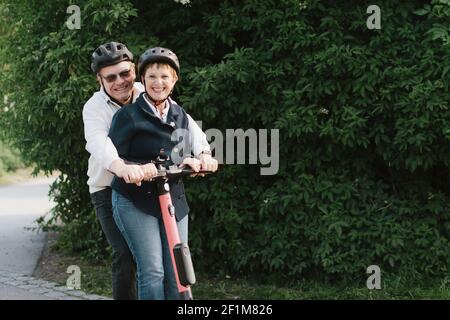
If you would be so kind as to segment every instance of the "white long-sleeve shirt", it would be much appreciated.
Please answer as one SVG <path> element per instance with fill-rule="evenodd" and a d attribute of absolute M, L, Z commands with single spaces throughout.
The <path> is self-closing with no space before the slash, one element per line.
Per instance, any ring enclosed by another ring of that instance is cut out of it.
<path fill-rule="evenodd" d="M 92 193 L 102 190 L 110 186 L 114 175 L 108 170 L 113 161 L 120 159 L 116 149 L 112 142 L 108 136 L 113 116 L 121 107 L 110 98 L 102 88 L 87 101 L 83 108 L 84 133 L 86 141 L 86 149 L 90 154 L 87 173 L 88 177 L 89 192 Z M 205 134 L 189 114 L 188 116 L 188 127 L 190 136 L 192 143 L 192 151 L 197 157 L 203 150 L 211 150 Z M 142 83 L 136 82 L 133 89 L 133 103 L 137 98 L 144 90 Z M 150 107 L 156 115 L 166 122 L 168 107 L 166 107 L 165 112 L 162 117 L 153 105 L 146 99 Z"/>
<path fill-rule="evenodd" d="M 108 137 L 112 120 L 114 113 L 122 107 L 110 99 L 102 87 L 101 89 L 93 94 L 93 95 L 85 104 L 82 111 L 84 126 L 84 133 L 86 142 L 86 149 L 90 154 L 87 173 L 88 177 L 89 192 L 92 193 L 104 189 L 110 185 L 113 178 L 113 174 L 107 170 L 113 161 L 120 159 L 114 146 Z M 144 91 L 144 87 L 140 82 L 135 82 L 133 90 L 133 102 L 137 99 L 140 93 Z"/>

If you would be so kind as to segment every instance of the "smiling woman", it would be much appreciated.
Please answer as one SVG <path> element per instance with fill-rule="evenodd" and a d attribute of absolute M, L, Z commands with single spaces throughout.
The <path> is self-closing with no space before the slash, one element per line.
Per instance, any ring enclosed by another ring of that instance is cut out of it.
<path fill-rule="evenodd" d="M 142 80 L 145 86 L 146 91 L 150 99 L 156 102 L 155 104 L 162 117 L 163 113 L 164 105 L 163 103 L 171 93 L 174 86 L 178 79 L 176 72 L 169 65 L 155 63 L 149 66 L 146 70 Z"/>
<path fill-rule="evenodd" d="M 142 54 L 139 60 L 138 65 L 139 72 L 142 82 L 146 88 L 147 96 L 158 110 L 162 110 L 165 102 L 171 93 L 175 84 L 179 78 L 180 66 L 178 58 L 171 50 L 160 47 L 155 47 L 147 50 Z"/>
<path fill-rule="evenodd" d="M 188 299 L 192 298 L 189 290 L 185 290 L 181 277 L 179 283 L 171 258 L 172 252 L 171 241 L 184 243 L 188 243 L 188 219 L 189 207 L 186 200 L 183 183 L 180 176 L 165 182 L 164 187 L 170 194 L 173 204 L 170 205 L 173 225 L 176 230 L 171 233 L 171 227 L 166 232 L 166 215 L 161 213 L 168 207 L 159 203 L 159 190 L 163 189 L 152 180 L 158 173 L 155 162 L 163 158 L 166 165 L 190 166 L 193 171 L 217 171 L 217 161 L 212 158 L 206 136 L 184 109 L 169 97 L 178 78 L 179 64 L 177 56 L 167 48 L 155 47 L 146 50 L 139 59 L 138 70 L 145 87 L 145 93 L 141 94 L 134 103 L 117 111 L 112 120 L 109 136 L 114 144 L 120 157 L 125 161 L 143 164 L 145 176 L 141 185 L 127 184 L 125 180 L 115 176 L 111 184 L 113 216 L 135 259 L 137 268 L 138 296 L 139 300 L 150 299 Z M 179 128 L 183 129 L 187 134 L 181 138 L 193 146 L 192 153 L 184 154 L 180 163 L 173 162 L 170 155 L 177 142 L 171 139 L 172 132 Z"/>

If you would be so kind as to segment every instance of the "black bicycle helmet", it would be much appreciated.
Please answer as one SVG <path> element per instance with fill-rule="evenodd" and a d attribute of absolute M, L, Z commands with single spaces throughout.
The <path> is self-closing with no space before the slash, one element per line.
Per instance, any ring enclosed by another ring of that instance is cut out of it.
<path fill-rule="evenodd" d="M 145 71 L 146 67 L 151 63 L 166 63 L 170 65 L 176 72 L 177 76 L 179 77 L 180 70 L 180 66 L 178 58 L 174 52 L 169 49 L 160 47 L 155 47 L 146 50 L 140 57 L 138 63 L 138 73 L 140 77 L 142 76 Z"/>
<path fill-rule="evenodd" d="M 91 68 L 94 73 L 98 73 L 101 68 L 112 65 L 116 64 L 123 61 L 133 61 L 133 55 L 124 44 L 112 41 L 101 45 L 93 52 L 91 62 Z"/>

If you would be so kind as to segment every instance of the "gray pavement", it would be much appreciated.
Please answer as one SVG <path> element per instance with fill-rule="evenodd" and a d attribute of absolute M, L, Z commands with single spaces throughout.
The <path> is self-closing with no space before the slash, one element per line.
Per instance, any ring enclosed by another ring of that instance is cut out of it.
<path fill-rule="evenodd" d="M 50 297 L 44 296 L 41 294 L 33 293 L 23 289 L 13 286 L 2 284 L 0 282 L 0 300 L 52 300 L 52 298 Z"/>
<path fill-rule="evenodd" d="M 49 186 L 55 178 L 36 178 L 24 183 L 12 185 L 0 186 L 0 300 L 106 300 L 107 298 L 95 295 L 91 295 L 79 290 L 72 290 L 64 286 L 60 286 L 54 283 L 35 278 L 32 276 L 46 242 L 46 234 L 32 229 L 37 227 L 36 219 L 47 213 L 54 206 L 48 197 Z"/>
<path fill-rule="evenodd" d="M 51 209 L 53 205 L 48 197 L 49 185 L 53 182 L 54 178 L 41 178 L 31 180 L 27 182 L 15 185 L 0 186 L 0 270 L 8 270 L 19 273 L 29 275 L 33 274 L 38 260 L 45 244 L 45 234 L 27 229 L 37 227 L 36 219 L 43 215 Z"/>
<path fill-rule="evenodd" d="M 89 294 L 82 291 L 68 288 L 65 286 L 61 286 L 55 283 L 46 281 L 41 279 L 37 279 L 31 276 L 15 273 L 15 272 L 0 270 L 0 300 L 110 300 L 109 298 L 97 295 Z"/>

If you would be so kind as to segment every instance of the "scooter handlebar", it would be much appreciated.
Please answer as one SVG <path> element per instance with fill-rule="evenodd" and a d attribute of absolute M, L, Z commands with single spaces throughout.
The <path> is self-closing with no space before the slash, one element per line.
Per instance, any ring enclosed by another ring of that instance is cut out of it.
<path fill-rule="evenodd" d="M 190 168 L 180 168 L 176 165 L 166 166 L 160 163 L 151 161 L 153 162 L 150 163 L 154 163 L 157 167 L 158 171 L 157 176 L 153 177 L 152 179 L 147 181 L 153 181 L 159 178 L 175 178 L 196 175 L 204 175 L 213 173 L 213 171 L 209 171 L 201 170 L 197 172 Z M 127 161 L 125 161 L 126 164 L 143 165 L 140 163 L 133 162 Z"/>
<path fill-rule="evenodd" d="M 175 165 L 168 168 L 161 167 L 163 168 L 159 168 L 157 177 L 153 179 L 160 177 L 174 178 L 187 176 L 196 175 L 204 175 L 213 173 L 214 172 L 210 171 L 201 170 L 197 172 L 190 168 L 177 168 L 179 167 Z"/>

